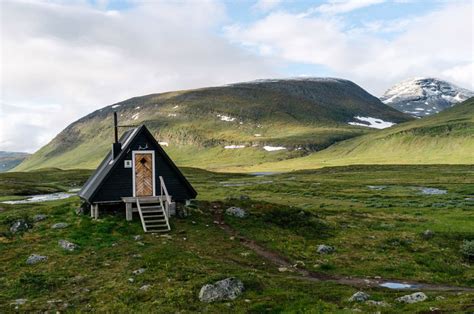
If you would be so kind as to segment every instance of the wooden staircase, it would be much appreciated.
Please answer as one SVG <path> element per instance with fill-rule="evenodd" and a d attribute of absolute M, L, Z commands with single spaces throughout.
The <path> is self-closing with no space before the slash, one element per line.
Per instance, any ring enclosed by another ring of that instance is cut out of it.
<path fill-rule="evenodd" d="M 169 223 L 168 216 L 166 209 L 163 203 L 162 198 L 159 198 L 159 202 L 156 201 L 156 199 L 136 198 L 136 203 L 139 214 L 142 224 L 144 232 L 167 232 L 171 230 Z"/>

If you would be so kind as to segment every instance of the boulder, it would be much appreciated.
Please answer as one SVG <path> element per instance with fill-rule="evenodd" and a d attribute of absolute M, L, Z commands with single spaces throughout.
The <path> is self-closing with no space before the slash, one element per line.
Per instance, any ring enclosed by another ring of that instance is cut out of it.
<path fill-rule="evenodd" d="M 62 222 L 54 224 L 53 224 L 51 228 L 54 229 L 63 229 L 69 226 L 69 224 L 67 223 Z"/>
<path fill-rule="evenodd" d="M 25 220 L 21 219 L 16 221 L 11 225 L 10 230 L 10 232 L 15 233 L 25 231 L 31 227 Z"/>
<path fill-rule="evenodd" d="M 43 214 L 38 214 L 34 216 L 33 219 L 34 222 L 37 222 L 45 220 L 47 217 L 47 215 Z"/>
<path fill-rule="evenodd" d="M 216 282 L 213 284 L 207 284 L 202 287 L 200 291 L 199 296 L 200 301 L 209 303 L 211 302 L 225 300 L 233 300 L 237 298 L 244 290 L 244 286 L 242 282 L 238 279 L 231 277 Z"/>
<path fill-rule="evenodd" d="M 410 303 L 408 304 L 424 301 L 428 298 L 427 297 L 423 292 L 415 292 L 415 293 L 408 295 L 403 296 L 396 299 L 397 302 L 406 303 Z"/>
<path fill-rule="evenodd" d="M 362 291 L 359 291 L 355 293 L 349 298 L 350 303 L 351 302 L 362 302 L 367 301 L 370 297 L 371 296 Z"/>
<path fill-rule="evenodd" d="M 234 216 L 240 218 L 244 218 L 247 214 L 245 210 L 239 207 L 228 207 L 230 208 L 226 209 L 226 214 L 229 215 Z"/>
<path fill-rule="evenodd" d="M 425 230 L 422 235 L 423 238 L 428 240 L 429 239 L 433 238 L 435 233 L 431 230 L 427 229 L 429 230 Z"/>
<path fill-rule="evenodd" d="M 145 269 L 144 268 L 140 268 L 132 272 L 134 274 L 132 275 L 137 275 L 141 274 L 145 272 Z"/>
<path fill-rule="evenodd" d="M 71 252 L 79 248 L 79 246 L 78 245 L 73 243 L 66 240 L 59 240 L 58 243 L 59 246 L 63 249 Z"/>
<path fill-rule="evenodd" d="M 28 265 L 32 265 L 37 263 L 42 262 L 47 260 L 47 256 L 43 256 L 35 254 L 31 254 L 27 259 L 26 262 Z"/>
<path fill-rule="evenodd" d="M 334 252 L 335 250 L 335 248 L 331 246 L 323 244 L 319 245 L 318 244 L 317 251 L 318 253 L 323 254 L 329 254 Z"/>

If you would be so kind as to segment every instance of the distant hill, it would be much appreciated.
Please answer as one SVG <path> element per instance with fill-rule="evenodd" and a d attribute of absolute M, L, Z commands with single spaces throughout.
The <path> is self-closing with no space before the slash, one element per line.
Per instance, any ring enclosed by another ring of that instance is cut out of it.
<path fill-rule="evenodd" d="M 404 81 L 395 85 L 386 91 L 380 99 L 386 104 L 400 111 L 411 115 L 415 117 L 423 117 L 438 113 L 456 104 L 474 96 L 474 92 L 459 87 L 449 82 L 433 78 L 417 78 Z"/>
<path fill-rule="evenodd" d="M 21 163 L 25 158 L 29 156 L 29 153 L 17 152 L 0 151 L 0 172 L 5 172 L 15 167 Z"/>
<path fill-rule="evenodd" d="M 322 151 L 314 153 L 308 156 L 291 160 L 263 164 L 256 167 L 248 167 L 238 171 L 286 171 L 290 170 L 319 168 L 327 166 L 333 166 L 357 164 L 474 164 L 474 97 L 438 114 L 404 123 L 393 127 L 337 143 Z"/>
<path fill-rule="evenodd" d="M 74 168 L 95 168 L 113 142 L 112 111 L 118 111 L 120 125 L 146 124 L 178 164 L 211 169 L 216 168 L 243 166 L 304 156 L 312 152 L 321 150 L 339 141 L 371 132 L 375 129 L 410 120 L 410 117 L 386 105 L 354 83 L 346 80 L 330 78 L 304 78 L 306 79 L 264 80 L 215 87 L 155 94 L 133 98 L 98 110 L 71 124 L 59 134 L 52 141 L 22 163 L 16 170 L 27 170 L 45 167 Z"/>

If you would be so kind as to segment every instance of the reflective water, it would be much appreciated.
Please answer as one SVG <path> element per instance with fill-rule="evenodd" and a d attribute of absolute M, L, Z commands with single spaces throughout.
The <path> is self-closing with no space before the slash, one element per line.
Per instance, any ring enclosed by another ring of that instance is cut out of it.
<path fill-rule="evenodd" d="M 391 289 L 404 289 L 415 288 L 416 286 L 408 284 L 399 283 L 393 282 L 385 282 L 379 285 L 382 287 L 383 287 Z"/>
<path fill-rule="evenodd" d="M 11 204 L 22 204 L 40 202 L 50 201 L 64 199 L 68 198 L 77 194 L 73 193 L 59 192 L 57 193 L 34 195 L 28 196 L 28 198 L 22 200 L 4 201 L 0 203 Z"/>

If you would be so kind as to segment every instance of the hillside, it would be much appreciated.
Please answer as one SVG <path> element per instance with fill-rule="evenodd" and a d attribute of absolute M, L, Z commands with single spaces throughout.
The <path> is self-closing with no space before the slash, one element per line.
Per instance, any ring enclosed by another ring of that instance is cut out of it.
<path fill-rule="evenodd" d="M 474 92 L 459 87 L 449 82 L 433 78 L 417 78 L 404 81 L 395 85 L 384 93 L 380 99 L 386 104 L 400 111 L 411 115 L 415 117 L 423 117 L 438 113 L 456 104 L 474 96 Z"/>
<path fill-rule="evenodd" d="M 466 101 L 435 115 L 401 124 L 390 128 L 338 143 L 322 151 L 300 158 L 291 160 L 264 164 L 234 171 L 261 171 L 265 170 L 280 171 L 299 169 L 309 169 L 330 166 L 358 164 L 474 164 L 474 97 Z"/>
<path fill-rule="evenodd" d="M 305 156 L 312 152 L 321 150 L 336 142 L 371 132 L 371 127 L 382 127 L 409 120 L 408 116 L 387 106 L 352 82 L 340 79 L 313 78 L 309 79 L 266 80 L 235 84 L 225 86 L 173 92 L 136 97 L 98 110 L 80 119 L 69 126 L 48 144 L 20 165 L 16 170 L 29 170 L 43 167 L 76 168 L 95 168 L 109 148 L 113 139 L 112 122 L 112 111 L 118 111 L 120 125 L 131 125 L 146 124 L 178 164 L 211 169 L 244 166 Z"/>
<path fill-rule="evenodd" d="M 25 158 L 29 156 L 29 154 L 28 153 L 18 152 L 0 151 L 0 172 L 5 172 L 15 167 L 21 163 Z"/>

